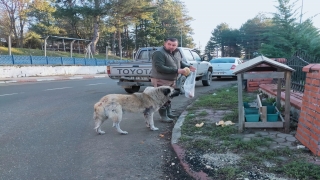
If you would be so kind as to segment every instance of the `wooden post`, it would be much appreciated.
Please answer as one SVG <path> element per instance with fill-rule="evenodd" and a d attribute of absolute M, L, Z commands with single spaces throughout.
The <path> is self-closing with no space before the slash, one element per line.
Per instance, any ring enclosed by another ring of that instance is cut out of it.
<path fill-rule="evenodd" d="M 281 103 L 281 81 L 283 81 L 279 78 L 278 77 L 277 86 L 277 93 L 276 102 L 276 106 L 280 111 Z"/>
<path fill-rule="evenodd" d="M 291 82 L 291 73 L 292 72 L 288 71 L 285 73 L 286 77 L 285 94 L 285 133 L 289 133 L 290 127 L 290 107 L 291 109 L 290 102 L 290 98 Z"/>
<path fill-rule="evenodd" d="M 237 74 L 238 86 L 238 112 L 239 118 L 238 116 L 239 126 L 239 132 L 240 134 L 243 130 L 244 121 L 243 102 L 243 97 L 242 90 L 243 92 L 242 85 L 242 74 Z"/>
<path fill-rule="evenodd" d="M 70 44 L 70 57 L 74 56 L 73 55 L 73 45 L 75 41 L 74 39 Z"/>

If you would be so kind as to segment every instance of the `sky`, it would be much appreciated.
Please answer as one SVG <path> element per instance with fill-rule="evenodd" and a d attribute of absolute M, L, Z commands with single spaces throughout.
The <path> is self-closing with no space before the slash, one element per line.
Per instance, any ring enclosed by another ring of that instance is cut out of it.
<path fill-rule="evenodd" d="M 194 34 L 192 36 L 196 45 L 196 48 L 204 49 L 211 36 L 211 32 L 213 31 L 216 26 L 222 23 L 227 23 L 231 28 L 238 29 L 248 20 L 253 18 L 260 13 L 276 13 L 277 11 L 274 6 L 278 5 L 277 0 L 181 0 L 185 4 L 188 11 L 188 15 L 194 19 L 190 24 L 193 29 Z M 309 17 L 313 16 L 320 13 L 320 0 L 297 0 L 296 5 L 300 17 L 301 8 L 303 3 L 302 13 L 303 11 L 302 21 Z M 314 26 L 320 29 L 320 14 L 313 19 Z M 291 3 L 295 2 L 295 0 L 290 0 Z"/>

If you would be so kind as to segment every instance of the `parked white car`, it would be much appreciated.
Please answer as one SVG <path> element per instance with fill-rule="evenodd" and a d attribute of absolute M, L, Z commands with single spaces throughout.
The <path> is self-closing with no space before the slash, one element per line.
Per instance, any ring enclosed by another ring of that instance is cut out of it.
<path fill-rule="evenodd" d="M 239 58 L 237 57 L 222 57 L 220 58 L 216 58 L 209 61 L 211 64 L 213 69 L 212 73 L 212 77 L 218 77 L 216 78 L 227 77 L 236 77 L 233 73 L 234 70 L 236 66 L 244 62 Z"/>

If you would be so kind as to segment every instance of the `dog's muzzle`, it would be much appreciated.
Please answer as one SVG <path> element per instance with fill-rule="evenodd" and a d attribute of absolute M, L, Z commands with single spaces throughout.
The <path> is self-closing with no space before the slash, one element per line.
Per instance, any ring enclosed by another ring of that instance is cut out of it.
<path fill-rule="evenodd" d="M 176 90 L 176 88 L 170 96 L 170 98 L 172 98 L 180 95 L 180 90 Z"/>

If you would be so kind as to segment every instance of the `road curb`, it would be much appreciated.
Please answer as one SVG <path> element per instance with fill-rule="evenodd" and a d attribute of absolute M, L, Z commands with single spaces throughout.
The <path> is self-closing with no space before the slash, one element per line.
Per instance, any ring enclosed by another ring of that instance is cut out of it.
<path fill-rule="evenodd" d="M 47 77 L 40 77 L 35 79 L 35 78 L 22 77 L 21 79 L 9 79 L 8 77 L 8 80 L 0 80 L 0 84 L 9 83 L 15 83 L 32 82 L 37 82 L 48 81 L 65 80 L 85 79 L 102 78 L 106 78 L 109 76 L 107 75 L 84 75 L 86 76 L 82 76 L 64 77 L 57 77 L 53 78 Z"/>
<path fill-rule="evenodd" d="M 188 174 L 192 177 L 197 180 L 210 180 L 210 179 L 206 173 L 202 171 L 198 172 L 193 171 L 187 162 L 184 161 L 185 154 L 185 150 L 180 146 L 177 144 L 181 135 L 181 126 L 182 126 L 186 116 L 188 113 L 188 111 L 184 110 L 179 117 L 173 128 L 172 133 L 171 144 L 180 162 L 187 174 Z M 193 103 L 189 104 L 191 105 L 188 105 L 186 109 L 187 109 L 192 106 Z"/>

